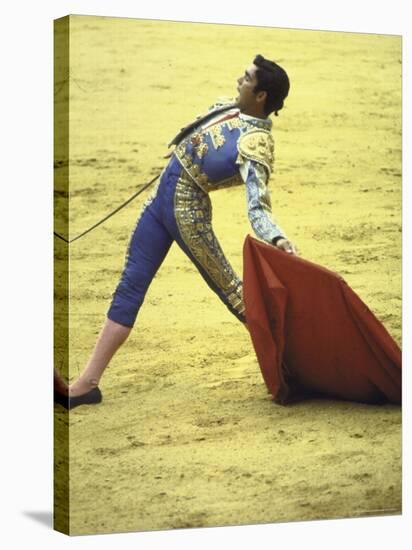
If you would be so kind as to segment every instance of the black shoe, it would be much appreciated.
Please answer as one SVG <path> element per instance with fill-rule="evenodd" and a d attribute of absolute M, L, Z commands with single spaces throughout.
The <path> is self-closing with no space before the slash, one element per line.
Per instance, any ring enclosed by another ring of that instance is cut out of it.
<path fill-rule="evenodd" d="M 63 394 L 58 391 L 59 390 L 54 389 L 54 402 L 61 405 L 66 409 L 68 409 L 68 402 L 69 398 L 68 395 Z"/>
<path fill-rule="evenodd" d="M 103 398 L 100 389 L 96 387 L 86 393 L 78 396 L 71 397 L 67 395 L 64 395 L 56 390 L 54 392 L 54 402 L 60 404 L 66 409 L 72 409 L 83 404 L 97 404 L 101 402 Z"/>
<path fill-rule="evenodd" d="M 69 404 L 68 408 L 71 409 L 84 404 L 97 404 L 101 402 L 103 398 L 100 389 L 96 387 L 86 393 L 78 396 L 69 397 Z"/>

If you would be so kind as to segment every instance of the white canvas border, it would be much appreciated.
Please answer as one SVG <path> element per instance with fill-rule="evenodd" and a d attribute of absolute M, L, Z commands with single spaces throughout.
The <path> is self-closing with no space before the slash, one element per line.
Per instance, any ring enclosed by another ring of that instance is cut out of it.
<path fill-rule="evenodd" d="M 46 548 L 60 548 L 69 544 L 79 548 L 97 544 L 103 549 L 115 546 L 122 548 L 207 548 L 250 547 L 264 545 L 313 548 L 386 547 L 406 548 L 411 506 L 408 488 L 411 484 L 407 458 L 410 454 L 409 436 L 404 439 L 404 474 L 405 504 L 403 517 L 375 518 L 228 528 L 220 528 L 68 538 L 46 528 L 47 512 L 52 510 L 52 421 L 50 372 L 52 357 L 52 159 L 52 19 L 69 13 L 272 26 L 280 27 L 397 34 L 404 35 L 404 171 L 404 239 L 409 243 L 410 225 L 408 221 L 410 194 L 407 189 L 409 178 L 409 110 L 406 98 L 411 95 L 408 68 L 410 61 L 410 29 L 407 25 L 408 14 L 405 2 L 395 0 L 390 3 L 347 1 L 343 3 L 322 1 L 277 3 L 266 1 L 251 5 L 253 12 L 233 1 L 225 3 L 209 0 L 204 3 L 173 2 L 167 5 L 155 0 L 146 4 L 123 0 L 42 2 L 33 4 L 20 0 L 8 5 L 3 13 L 2 49 L 2 132 L 6 138 L 3 142 L 1 235 L 3 245 L 1 280 L 4 307 L 1 314 L 3 351 L 2 355 L 3 379 L 1 404 L 4 433 L 2 440 L 2 477 L 1 512 L 4 525 L 1 539 L 9 541 L 8 547 L 21 547 L 33 544 Z M 410 300 L 407 282 L 410 278 L 410 256 L 404 244 L 404 366 L 408 366 L 409 353 L 408 344 Z M 410 431 L 410 400 L 406 399 L 404 435 Z M 406 386 L 410 387 L 410 376 L 406 375 Z M 37 521 L 30 514 L 37 511 Z"/>

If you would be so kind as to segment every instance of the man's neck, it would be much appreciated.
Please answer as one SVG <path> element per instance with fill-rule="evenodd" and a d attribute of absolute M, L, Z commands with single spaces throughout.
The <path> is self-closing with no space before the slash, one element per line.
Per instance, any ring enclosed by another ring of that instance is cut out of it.
<path fill-rule="evenodd" d="M 240 111 L 242 114 L 256 118 L 262 119 L 266 119 L 267 117 L 263 111 L 264 110 L 260 110 L 256 109 L 257 110 L 250 109 L 247 110 L 240 110 Z"/>

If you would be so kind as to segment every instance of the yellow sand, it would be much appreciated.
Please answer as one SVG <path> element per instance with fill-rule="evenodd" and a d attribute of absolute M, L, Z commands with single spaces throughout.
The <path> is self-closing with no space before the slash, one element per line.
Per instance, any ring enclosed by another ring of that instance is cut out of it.
<path fill-rule="evenodd" d="M 236 81 L 258 52 L 285 65 L 291 80 L 291 91 L 284 110 L 274 120 L 276 167 L 270 183 L 275 217 L 305 257 L 340 273 L 375 313 L 400 345 L 401 331 L 401 44 L 400 37 L 120 19 L 71 17 L 70 138 L 70 226 L 71 238 L 108 213 L 164 167 L 165 145 L 178 129 L 223 95 L 236 95 Z M 70 497 L 72 534 L 162 529 L 400 513 L 401 507 L 401 410 L 394 406 L 372 406 L 321 399 L 283 408 L 273 403 L 265 388 L 247 332 L 218 300 L 175 244 L 150 289 L 131 337 L 112 362 L 101 383 L 104 399 L 102 406 L 76 408 L 70 415 Z M 147 192 L 102 227 L 70 246 L 70 380 L 74 380 L 83 368 L 92 349 L 122 269 L 126 245 Z M 242 243 L 251 230 L 246 214 L 244 189 L 236 187 L 212 195 L 216 233 L 232 265 L 242 274 Z M 57 407 L 55 422 L 63 427 L 62 411 Z M 57 493 L 57 509 L 63 497 Z"/>

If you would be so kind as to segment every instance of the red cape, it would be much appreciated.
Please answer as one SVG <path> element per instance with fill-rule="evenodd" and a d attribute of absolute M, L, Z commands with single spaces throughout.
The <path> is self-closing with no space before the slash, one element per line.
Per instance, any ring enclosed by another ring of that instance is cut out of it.
<path fill-rule="evenodd" d="M 248 236 L 244 244 L 244 297 L 247 323 L 265 383 L 277 402 L 283 404 L 313 395 L 319 395 L 368 403 L 380 403 L 384 402 L 401 403 L 401 350 L 384 327 L 356 294 L 339 275 L 299 257 L 291 255 Z"/>

